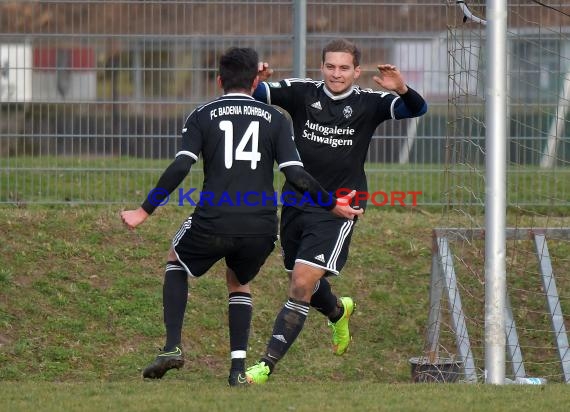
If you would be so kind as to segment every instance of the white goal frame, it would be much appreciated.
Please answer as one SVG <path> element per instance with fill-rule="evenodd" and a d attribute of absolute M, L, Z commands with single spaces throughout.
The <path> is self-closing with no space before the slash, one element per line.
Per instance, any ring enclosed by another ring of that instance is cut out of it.
<path fill-rule="evenodd" d="M 425 349 L 425 356 L 428 362 L 435 363 L 439 357 L 439 339 L 443 312 L 442 302 L 444 295 L 448 303 L 452 329 L 456 340 L 458 363 L 462 365 L 464 381 L 471 383 L 478 382 L 477 370 L 471 349 L 465 315 L 460 297 L 450 244 L 450 241 L 463 239 L 472 240 L 485 240 L 485 231 L 481 229 L 447 228 L 434 228 L 432 238 L 432 261 L 430 287 L 430 301 Z M 560 360 L 562 375 L 565 383 L 570 383 L 570 349 L 558 292 L 547 243 L 547 237 L 570 240 L 570 228 L 506 228 L 504 237 L 509 240 L 533 240 L 538 266 L 555 343 Z M 511 363 L 513 378 L 526 377 L 523 358 L 509 297 L 505 291 L 504 299 L 506 303 L 503 313 L 505 324 L 504 334 L 507 354 Z"/>

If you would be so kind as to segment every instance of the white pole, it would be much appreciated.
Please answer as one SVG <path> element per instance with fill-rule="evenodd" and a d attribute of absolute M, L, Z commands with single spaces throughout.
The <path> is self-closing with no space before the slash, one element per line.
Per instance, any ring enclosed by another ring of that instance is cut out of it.
<path fill-rule="evenodd" d="M 293 77 L 302 78 L 306 78 L 306 16 L 307 10 L 306 0 L 295 0 L 293 5 L 294 19 L 293 55 Z"/>
<path fill-rule="evenodd" d="M 507 11 L 506 0 L 486 0 L 487 19 L 486 32 L 486 48 L 488 55 L 486 74 L 486 147 L 487 151 L 486 162 L 485 239 L 485 360 L 486 382 L 492 384 L 504 384 L 505 374 L 505 353 L 506 345 L 504 312 L 506 301 L 506 234 L 506 183 L 507 101 L 506 97 L 507 73 L 506 37 Z"/>
<path fill-rule="evenodd" d="M 555 117 L 552 122 L 548 135 L 547 145 L 546 146 L 543 153 L 540 164 L 541 168 L 549 168 L 555 165 L 555 159 L 558 140 L 562 138 L 564 131 L 566 120 L 565 122 L 569 107 L 568 101 L 570 98 L 570 72 L 566 72 L 563 81 L 564 82 L 563 87 L 562 94 L 559 99 Z"/>
<path fill-rule="evenodd" d="M 412 150 L 417 133 L 419 118 L 412 118 L 408 123 L 407 134 L 406 139 L 401 147 L 400 151 L 399 162 L 401 164 L 407 164 L 409 161 L 410 154 Z"/>

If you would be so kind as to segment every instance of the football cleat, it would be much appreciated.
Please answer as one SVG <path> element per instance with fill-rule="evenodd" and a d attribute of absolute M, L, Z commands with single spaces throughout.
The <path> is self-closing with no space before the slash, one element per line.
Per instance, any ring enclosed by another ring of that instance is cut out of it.
<path fill-rule="evenodd" d="M 249 385 L 246 375 L 244 371 L 236 370 L 231 370 L 228 379 L 229 386 L 233 387 L 238 386 L 245 386 Z"/>
<path fill-rule="evenodd" d="M 343 355 L 346 351 L 352 339 L 349 329 L 349 319 L 355 309 L 356 305 L 351 297 L 341 297 L 340 300 L 344 308 L 344 312 L 341 318 L 335 323 L 328 321 L 328 325 L 332 330 L 332 350 L 335 355 Z"/>
<path fill-rule="evenodd" d="M 169 369 L 179 369 L 183 367 L 184 363 L 184 359 L 182 351 L 179 347 L 177 347 L 171 351 L 160 353 L 156 358 L 153 363 L 146 367 L 143 372 L 143 378 L 154 379 L 161 379 Z"/>
<path fill-rule="evenodd" d="M 270 372 L 270 368 L 262 361 L 261 361 L 246 369 L 246 378 L 249 384 L 261 384 L 266 383 L 269 377 Z"/>

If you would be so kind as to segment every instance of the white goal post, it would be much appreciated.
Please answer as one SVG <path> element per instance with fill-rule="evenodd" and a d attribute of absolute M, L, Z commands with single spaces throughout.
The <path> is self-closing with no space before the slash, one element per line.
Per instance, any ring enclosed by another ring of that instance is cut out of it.
<path fill-rule="evenodd" d="M 424 356 L 427 362 L 437 364 L 440 357 L 440 336 L 443 323 L 447 321 L 454 337 L 457 354 L 451 356 L 461 367 L 460 380 L 469 383 L 476 383 L 487 378 L 479 359 L 473 353 L 468 324 L 477 316 L 472 309 L 465 309 L 462 302 L 461 281 L 458 277 L 455 268 L 453 248 L 452 244 L 456 241 L 465 241 L 472 244 L 477 241 L 485 242 L 485 231 L 481 229 L 447 228 L 435 228 L 432 234 L 432 264 L 430 282 L 430 306 L 424 352 Z M 555 275 L 547 243 L 548 238 L 565 241 L 570 240 L 570 228 L 524 228 L 506 228 L 505 237 L 508 241 L 523 242 L 533 242 L 537 266 L 537 272 L 542 288 L 542 297 L 546 307 L 545 316 L 549 318 L 553 338 L 552 345 L 558 355 L 560 375 L 560 380 L 570 384 L 570 350 L 561 302 L 561 297 L 558 291 Z M 506 342 L 506 352 L 510 369 L 509 374 L 513 379 L 528 377 L 522 353 L 526 350 L 520 341 L 512 304 L 509 295 L 514 292 L 507 290 L 504 298 L 506 303 L 502 315 L 505 320 L 505 326 L 502 334 Z"/>
<path fill-rule="evenodd" d="M 554 276 L 547 278 L 548 264 L 559 272 L 569 267 L 570 243 L 564 233 L 570 225 L 568 214 L 569 198 L 562 183 L 567 181 L 570 170 L 570 119 L 570 66 L 568 55 L 570 48 L 570 4 L 533 1 L 474 0 L 449 2 L 448 43 L 449 66 L 445 196 L 448 205 L 438 226 L 450 228 L 462 227 L 463 235 L 477 234 L 468 245 L 475 251 L 461 250 L 455 257 L 467 260 L 451 267 L 451 238 L 441 235 L 436 246 L 439 258 L 431 273 L 447 287 L 431 291 L 432 302 L 442 292 L 442 298 L 458 303 L 467 295 L 481 292 L 478 302 L 484 310 L 484 316 L 477 319 L 459 315 L 455 306 L 449 308 L 450 329 L 462 338 L 453 344 L 461 359 L 466 381 L 482 381 L 491 384 L 503 385 L 507 375 L 541 374 L 554 364 L 562 363 L 562 370 L 546 372 L 553 381 L 569 382 L 566 329 L 562 309 L 568 286 L 564 276 L 558 277 L 562 292 L 552 289 Z M 518 258 L 535 267 L 535 256 L 539 257 L 539 272 L 544 282 L 541 302 L 548 308 L 524 309 L 526 302 L 519 299 L 533 295 L 537 286 L 524 283 L 536 278 L 532 270 L 514 263 Z M 546 348 L 545 318 L 559 333 L 556 339 L 556 361 L 534 352 Z M 556 259 L 550 260 L 545 238 L 536 232 L 539 227 L 563 239 L 556 243 Z M 443 345 L 430 337 L 424 354 L 434 359 Z M 477 284 L 464 284 L 455 272 L 459 268 L 476 276 Z M 513 270 L 521 283 L 518 294 L 510 294 L 508 290 Z M 430 336 L 436 336 L 441 323 L 434 330 L 435 308 L 430 306 Z M 517 342 L 530 338 L 534 346 L 524 352 Z M 532 238 L 526 233 L 519 239 L 516 231 L 533 232 Z M 521 325 L 516 316 L 535 324 Z M 535 252 L 530 251 L 527 242 L 533 241 Z"/>

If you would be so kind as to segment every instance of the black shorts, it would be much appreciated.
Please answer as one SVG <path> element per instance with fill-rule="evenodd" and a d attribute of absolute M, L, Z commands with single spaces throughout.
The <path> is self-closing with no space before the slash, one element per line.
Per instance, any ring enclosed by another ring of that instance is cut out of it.
<path fill-rule="evenodd" d="M 239 282 L 243 285 L 249 282 L 257 275 L 267 258 L 275 248 L 276 236 L 240 237 L 230 237 L 207 233 L 191 225 L 192 217 L 189 217 L 181 226 L 172 241 L 172 245 L 179 261 L 191 277 L 199 277 L 208 271 L 215 263 L 224 257 L 227 266 L 234 271 Z"/>
<path fill-rule="evenodd" d="M 280 237 L 285 269 L 292 272 L 295 262 L 299 262 L 324 269 L 327 275 L 338 275 L 347 261 L 350 243 L 355 221 L 337 217 L 322 208 L 306 208 L 302 210 L 292 207 L 282 207 L 280 230 Z"/>

